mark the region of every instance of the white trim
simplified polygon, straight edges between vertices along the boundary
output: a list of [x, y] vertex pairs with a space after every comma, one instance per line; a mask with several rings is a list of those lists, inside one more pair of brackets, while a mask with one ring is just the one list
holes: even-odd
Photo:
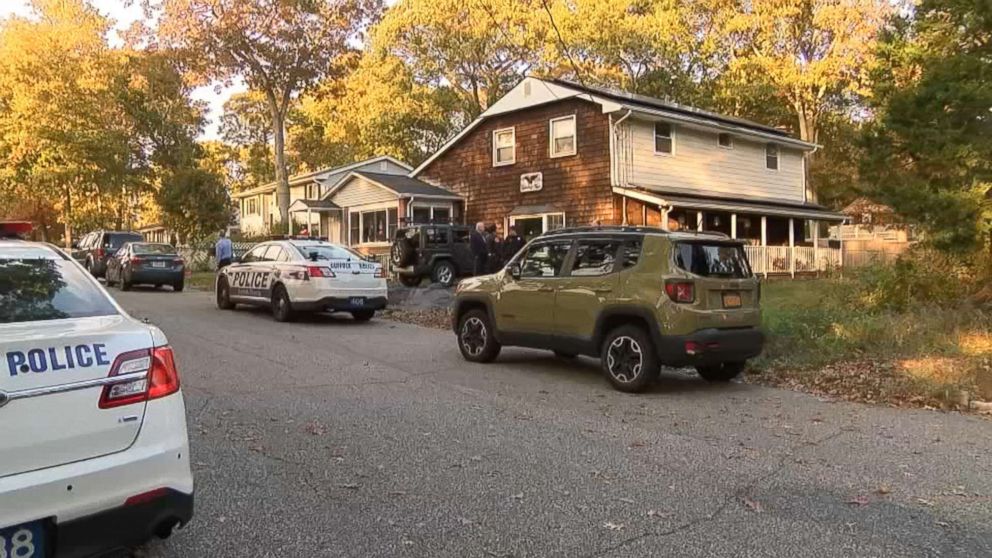
[[[381, 202], [377, 203], [361, 205], [344, 208], [347, 216], [347, 221], [348, 227], [346, 233], [347, 240], [344, 244], [357, 247], [370, 247], [387, 246], [391, 244], [388, 238], [390, 225], [389, 216], [389, 210], [395, 210], [397, 214], [397, 221], [396, 226], [399, 227], [402, 218], [399, 212], [398, 202]], [[359, 223], [358, 235], [359, 241], [364, 237], [364, 224], [361, 215], [365, 213], [377, 213], [380, 212], [386, 212], [386, 228], [387, 240], [364, 243], [360, 241], [356, 244], [351, 244], [351, 220], [352, 213], [359, 213], [358, 223]]]
[[[385, 155], [337, 167], [327, 168], [299, 175], [289, 177], [288, 181], [290, 187], [303, 185], [308, 180], [314, 182], [320, 185], [321, 175], [329, 175], [351, 170], [365, 165], [384, 161], [388, 161], [393, 163], [400, 167], [409, 171], [413, 168], [406, 163], [387, 155]], [[232, 198], [241, 198], [256, 194], [274, 194], [276, 189], [276, 184], [274, 181], [245, 191], [232, 194]]]
[[[728, 132], [717, 132], [717, 143], [718, 147], [724, 149], [729, 150], [733, 150], [735, 146], [734, 135]], [[722, 145], [720, 142], [720, 138], [724, 136], [728, 137], [730, 141], [729, 145]]]
[[551, 212], [532, 214], [514, 215], [508, 216], [508, 227], [514, 227], [517, 220], [522, 219], [531, 219], [540, 218], [542, 221], [542, 234], [548, 231], [548, 216], [556, 215], [560, 215], [562, 219], [562, 226], [565, 227], [567, 222], [566, 219], [566, 213], [560, 211], [558, 212]]
[[[731, 199], [721, 200], [696, 200], [688, 201], [681, 199], [674, 201], [666, 200], [663, 194], [657, 194], [619, 187], [612, 187], [612, 193], [661, 206], [677, 207], [695, 211], [702, 210], [736, 212], [740, 214], [803, 218], [826, 221], [840, 221], [840, 218], [831, 218], [828, 214], [833, 213], [828, 210], [809, 210], [799, 207], [794, 208], [784, 207], [765, 207], [755, 208], [745, 205], [739, 205], [736, 200]], [[743, 203], [753, 203], [759, 204], [763, 202], [739, 202]]]
[[[653, 141], [653, 151], [654, 155], [668, 157], [674, 157], [676, 153], [676, 125], [670, 122], [664, 121], [655, 121], [653, 124], [653, 133], [652, 137]], [[671, 152], [658, 151], [657, 146], [658, 132], [657, 128], [659, 124], [664, 124], [669, 126], [669, 136], [666, 137], [671, 141]], [[665, 136], [659, 136], [664, 138]]]
[[[510, 127], [497, 129], [492, 131], [492, 166], [496, 167], [513, 165], [515, 162], [515, 150], [516, 146], [515, 139], [515, 127]], [[498, 153], [500, 148], [497, 141], [497, 138], [500, 134], [509, 132], [511, 136], [511, 156], [509, 160], [505, 161], [498, 161]]]
[[[575, 114], [568, 115], [549, 119], [549, 158], [556, 158], [572, 156], [577, 155], [577, 144], [578, 140], [577, 133], [577, 119]], [[567, 121], [572, 120], [573, 133], [572, 136], [572, 148], [570, 152], [555, 153], [554, 123], [559, 122]], [[568, 136], [561, 136], [563, 138]]]

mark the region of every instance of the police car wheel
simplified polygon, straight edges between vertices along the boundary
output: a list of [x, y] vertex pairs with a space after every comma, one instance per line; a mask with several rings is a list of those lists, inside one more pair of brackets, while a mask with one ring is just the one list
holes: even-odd
[[216, 303], [219, 309], [226, 310], [230, 310], [235, 308], [235, 304], [230, 301], [230, 289], [226, 278], [221, 278], [218, 282], [216, 296]]
[[275, 320], [281, 322], [287, 322], [293, 320], [293, 312], [288, 294], [286, 290], [282, 285], [278, 285], [273, 292], [271, 303], [271, 309]]
[[358, 322], [366, 322], [370, 320], [374, 317], [375, 311], [366, 309], [364, 310], [356, 310], [351, 312], [353, 319]]

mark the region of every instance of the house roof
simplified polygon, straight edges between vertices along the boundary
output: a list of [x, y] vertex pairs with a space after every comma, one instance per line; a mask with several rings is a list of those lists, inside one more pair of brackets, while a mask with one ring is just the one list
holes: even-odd
[[[294, 186], [314, 181], [319, 181], [328, 175], [344, 172], [366, 165], [382, 161], [388, 161], [408, 170], [413, 169], [409, 165], [390, 156], [384, 155], [336, 167], [327, 167], [311, 172], [294, 175], [289, 178], [289, 185]], [[238, 199], [253, 195], [275, 192], [276, 188], [276, 182], [272, 181], [263, 185], [241, 192], [233, 194], [232, 198]]]
[[843, 209], [842, 212], [847, 215], [860, 215], [865, 213], [878, 214], [893, 214], [894, 210], [888, 206], [871, 200], [865, 197], [860, 197], [854, 201]]
[[792, 139], [788, 133], [780, 129], [752, 121], [709, 111], [658, 98], [646, 96], [606, 87], [583, 85], [572, 81], [561, 79], [550, 79], [546, 81], [567, 87], [584, 91], [594, 95], [611, 99], [627, 105], [636, 105], [648, 108], [661, 109], [687, 115], [747, 128]]
[[300, 211], [306, 211], [307, 209], [315, 211], [341, 210], [340, 206], [328, 200], [319, 200], [297, 199], [290, 205], [289, 209], [291, 212]]
[[560, 79], [547, 79], [527, 77], [454, 136], [409, 174], [414, 177], [474, 129], [489, 118], [571, 98], [578, 98], [600, 105], [604, 113], [635, 112], [643, 118], [671, 121], [687, 125], [723, 131], [734, 134], [753, 137], [808, 151], [816, 149], [818, 145], [798, 139], [779, 129], [747, 120], [702, 110], [660, 99], [603, 87], [591, 87]]
[[329, 199], [353, 178], [358, 177], [368, 181], [403, 198], [412, 197], [428, 197], [460, 200], [462, 197], [448, 190], [430, 184], [409, 176], [363, 171], [353, 171], [343, 177], [327, 191], [323, 199]]

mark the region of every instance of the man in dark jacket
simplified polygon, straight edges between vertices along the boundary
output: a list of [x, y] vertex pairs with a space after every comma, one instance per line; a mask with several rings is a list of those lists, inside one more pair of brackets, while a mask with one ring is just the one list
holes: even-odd
[[485, 236], [485, 223], [479, 222], [470, 234], [470, 247], [474, 263], [474, 275], [481, 275], [486, 273], [487, 264], [488, 248]]
[[508, 230], [507, 235], [502, 244], [503, 260], [504, 262], [508, 262], [518, 253], [525, 243], [524, 239], [518, 235], [514, 227], [510, 227]]

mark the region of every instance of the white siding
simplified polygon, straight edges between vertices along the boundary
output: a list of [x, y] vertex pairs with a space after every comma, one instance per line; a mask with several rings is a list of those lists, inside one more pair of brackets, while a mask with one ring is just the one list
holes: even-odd
[[630, 125], [632, 149], [628, 179], [630, 185], [690, 194], [800, 202], [804, 201], [804, 184], [802, 152], [779, 145], [779, 167], [778, 171], [766, 169], [765, 141], [735, 136], [732, 150], [718, 146], [718, 133], [693, 129], [673, 123], [675, 134], [674, 155], [654, 154], [654, 122], [635, 119]]
[[398, 199], [397, 195], [392, 192], [361, 178], [355, 177], [342, 186], [330, 199], [334, 203], [343, 208], [349, 208], [360, 205], [393, 201]]

